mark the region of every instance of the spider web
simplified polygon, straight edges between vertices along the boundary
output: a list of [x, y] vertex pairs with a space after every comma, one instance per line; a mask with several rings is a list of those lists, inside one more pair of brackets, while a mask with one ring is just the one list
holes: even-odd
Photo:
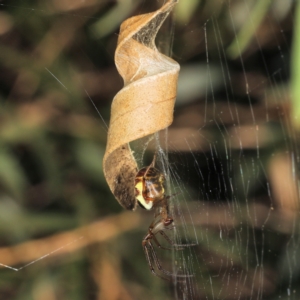
[[[7, 135], [0, 135], [4, 146], [0, 158], [2, 169], [10, 170], [7, 175], [1, 173], [1, 229], [2, 253], [10, 253], [22, 267], [10, 266], [16, 270], [18, 275], [6, 268], [1, 270], [0, 294], [10, 299], [42, 298], [47, 293], [55, 299], [217, 299], [299, 299], [299, 239], [298, 136], [292, 115], [298, 105], [291, 102], [290, 85], [292, 39], [296, 4], [291, 1], [180, 1], [173, 21], [168, 24], [157, 42], [166, 54], [173, 48], [173, 56], [181, 65], [174, 124], [166, 131], [132, 144], [140, 167], [151, 162], [154, 152], [158, 154], [158, 167], [166, 174], [171, 209], [176, 228], [166, 233], [178, 244], [197, 244], [180, 251], [156, 250], [163, 268], [176, 274], [194, 275], [186, 278], [172, 278], [171, 282], [164, 282], [150, 274], [140, 243], [152, 219], [152, 213], [139, 210], [126, 216], [130, 226], [100, 243], [94, 241], [106, 231], [100, 228], [90, 233], [95, 239], [81, 247], [81, 240], [89, 239], [87, 234], [81, 234], [67, 242], [61, 239], [57, 247], [46, 243], [38, 263], [24, 268], [29, 261], [22, 262], [27, 252], [3, 247], [41, 238], [46, 240], [49, 234], [55, 237], [56, 232], [72, 230], [99, 218], [104, 219], [113, 212], [117, 216], [122, 214], [109, 192], [101, 175], [101, 158], [104, 150], [106, 130], [96, 119], [95, 112], [88, 99], [93, 99], [104, 121], [108, 124], [109, 107], [113, 94], [122, 87], [121, 80], [109, 70], [113, 68], [113, 46], [116, 39], [114, 24], [105, 26], [106, 17], [115, 7], [112, 1], [101, 2], [98, 14], [91, 13], [88, 9], [94, 2], [86, 2], [83, 11], [79, 4], [75, 12], [63, 8], [54, 1], [46, 5], [39, 2], [25, 4], [20, 2], [1, 3], [2, 13], [0, 19], [8, 26], [16, 27], [15, 34], [2, 37], [4, 46], [11, 46], [19, 38], [16, 48], [25, 57], [30, 57], [32, 48], [37, 45], [55, 18], [65, 21], [56, 24], [60, 30], [84, 22], [79, 38], [68, 48], [63, 47], [52, 64], [44, 63], [39, 71], [40, 81], [31, 80], [23, 82], [36, 83], [35, 93], [26, 92], [19, 80], [33, 74], [32, 68], [21, 61], [22, 57], [14, 56], [6, 60], [2, 53], [7, 78], [2, 77], [1, 99], [5, 111], [11, 114], [12, 122], [5, 121]], [[151, 10], [157, 3], [124, 1], [129, 14], [143, 13]], [[51, 120], [45, 124], [36, 122], [29, 130], [28, 120], [18, 116], [32, 112], [30, 104], [34, 104], [31, 122], [38, 115]], [[15, 61], [21, 64], [23, 77], [13, 80]], [[100, 48], [96, 56], [84, 42], [84, 38]], [[22, 32], [23, 24], [26, 29], [40, 27], [41, 32], [35, 31], [29, 36]], [[70, 244], [78, 249], [67, 256], [57, 253], [66, 253]], [[105, 228], [109, 224], [119, 224], [116, 218], [100, 224]], [[32, 129], [38, 127], [47, 133], [42, 138]], [[96, 32], [102, 35], [100, 41], [90, 37]], [[65, 284], [66, 280], [78, 288], [73, 290]], [[19, 133], [12, 124], [22, 124]], [[46, 144], [32, 143], [33, 138]], [[103, 33], [104, 28], [112, 28]], [[55, 160], [50, 158], [55, 153]]]

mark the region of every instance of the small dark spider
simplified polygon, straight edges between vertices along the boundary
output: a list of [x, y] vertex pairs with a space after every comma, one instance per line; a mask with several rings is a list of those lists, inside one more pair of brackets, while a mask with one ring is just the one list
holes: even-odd
[[[195, 246], [194, 244], [178, 245], [173, 242], [164, 231], [173, 228], [173, 219], [170, 215], [168, 201], [170, 197], [165, 195], [164, 185], [165, 177], [162, 172], [155, 168], [156, 155], [151, 164], [147, 167], [140, 169], [136, 175], [135, 180], [135, 196], [138, 203], [142, 208], [149, 210], [155, 207], [158, 211], [155, 215], [154, 220], [149, 227], [147, 235], [143, 238], [142, 245], [150, 269], [153, 274], [164, 279], [169, 279], [156, 273], [152, 261], [153, 261], [160, 272], [167, 276], [178, 277], [190, 277], [193, 275], [176, 275], [164, 269], [161, 264], [156, 254], [156, 252], [153, 246], [152, 241], [161, 249], [172, 250], [172, 248], [176, 250], [181, 250], [185, 247]], [[160, 244], [156, 237], [157, 232], [161, 234], [171, 246], [171, 248], [165, 247]]]

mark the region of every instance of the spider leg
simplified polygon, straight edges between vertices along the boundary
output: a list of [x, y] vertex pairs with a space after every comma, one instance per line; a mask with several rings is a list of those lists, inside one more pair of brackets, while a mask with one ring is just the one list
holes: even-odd
[[172, 246], [174, 250], [182, 250], [187, 247], [194, 246], [196, 245], [194, 244], [177, 244], [163, 231], [173, 229], [176, 227], [173, 224], [173, 220], [172, 218], [168, 218], [166, 219], [162, 219], [158, 222], [153, 225], [153, 223], [149, 228], [149, 233], [151, 233], [152, 237], [151, 237], [155, 243], [159, 248], [171, 250], [170, 248], [162, 246], [161, 245], [158, 241], [155, 234], [159, 233], [163, 236], [166, 241]]
[[145, 178], [150, 168], [154, 168], [155, 166], [156, 157], [156, 153], [155, 152], [154, 157], [151, 163], [147, 168], [145, 173], [143, 177]]
[[150, 167], [154, 167], [153, 168], [155, 167], [156, 157], [156, 151], [153, 158], [153, 159], [150, 165]]
[[182, 246], [184, 245], [179, 245], [174, 243], [165, 232], [161, 230], [161, 231], [158, 232], [165, 238], [165, 239], [168, 243], [172, 245], [172, 248], [173, 246], [175, 250], [183, 250]]
[[150, 270], [152, 273], [154, 275], [166, 280], [171, 280], [168, 278], [166, 278], [157, 273], [154, 268], [152, 262], [150, 255], [151, 254], [153, 260], [158, 270], [165, 275], [169, 277], [184, 278], [193, 277], [193, 275], [180, 275], [172, 273], [164, 269], [161, 264], [158, 258], [155, 250], [151, 242], [154, 236], [153, 233], [149, 233], [144, 239], [142, 243], [142, 244], [144, 251]]
[[153, 233], [152, 239], [158, 247], [158, 248], [168, 250], [172, 250], [172, 248], [170, 247], [166, 247], [161, 245], [154, 234]]
[[158, 270], [165, 274], [165, 275], [170, 276], [177, 276], [172, 273], [164, 269], [161, 264], [157, 256], [154, 248], [150, 240], [147, 241], [147, 246], [148, 246], [150, 250], [154, 261], [156, 266], [157, 266]]
[[[172, 250], [173, 249], [169, 247], [165, 247], [160, 244], [156, 237], [156, 234], [159, 233], [165, 238], [170, 245], [176, 249], [174, 250], [182, 250], [170, 239], [164, 231], [165, 230], [174, 228], [173, 224], [171, 228], [168, 226], [172, 224], [172, 222], [171, 221], [165, 222], [167, 221], [160, 220], [159, 222], [154, 225], [156, 226], [150, 226], [150, 228], [149, 229], [152, 235], [152, 237], [151, 237], [155, 243], [159, 248], [168, 250]], [[166, 224], [167, 222], [167, 226]], [[175, 248], [177, 247], [177, 249]]]
[[[152, 274], [165, 280], [171, 281], [170, 280], [170, 279], [163, 276], [157, 273], [154, 268], [152, 262], [149, 252], [150, 251], [148, 248], [148, 240], [143, 240], [142, 244], [143, 248], [146, 258], [149, 268]], [[153, 258], [153, 255], [151, 252], [152, 256]]]
[[[173, 240], [171, 240], [167, 234], [164, 231], [160, 230], [162, 231], [158, 231], [175, 249], [176, 250], [183, 250], [183, 248], [188, 247], [196, 246], [197, 245], [192, 243], [188, 244], [175, 244]], [[171, 228], [165, 228], [168, 229], [173, 229]], [[173, 228], [175, 227], [174, 225]]]

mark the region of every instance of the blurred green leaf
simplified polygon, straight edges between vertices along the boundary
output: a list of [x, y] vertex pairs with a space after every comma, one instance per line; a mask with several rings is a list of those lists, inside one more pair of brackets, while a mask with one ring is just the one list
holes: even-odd
[[100, 19], [89, 28], [91, 34], [94, 38], [99, 39], [118, 29], [120, 23], [124, 21], [129, 14], [138, 6], [140, 1], [125, 0], [121, 1], [118, 1], [117, 4]]
[[295, 25], [293, 38], [292, 57], [292, 61], [291, 65], [292, 71], [292, 83], [291, 87], [292, 91], [292, 103], [293, 107], [292, 112], [292, 121], [297, 128], [299, 129], [300, 125], [300, 3], [298, 0], [296, 7]]
[[99, 147], [100, 146], [91, 141], [86, 140], [78, 140], [74, 148], [74, 150], [79, 166], [85, 174], [91, 178], [100, 182], [105, 182], [103, 172], [102, 165], [102, 161], [104, 154], [104, 149]]
[[[245, 19], [243, 26], [236, 35], [234, 39], [227, 49], [227, 53], [230, 58], [235, 59], [241, 55], [249, 44], [251, 40], [255, 35], [256, 30], [258, 29], [264, 17], [268, 11], [270, 6], [273, 2], [270, 0], [257, 0], [255, 5], [248, 18]], [[244, 2], [244, 5], [247, 6], [247, 2]]]
[[19, 242], [27, 239], [28, 237], [37, 235], [41, 233], [46, 234], [51, 234], [54, 232], [61, 230], [67, 230], [73, 228], [78, 224], [78, 220], [71, 215], [60, 213], [49, 213], [51, 212], [43, 213], [42, 212], [34, 213], [23, 209], [23, 207], [14, 202], [13, 199], [6, 197], [2, 196], [0, 204], [0, 234], [10, 238], [6, 238], [13, 242]]
[[201, 4], [202, 1], [200, 0], [191, 0], [187, 1], [179, 1], [175, 8], [176, 14], [176, 21], [177, 21], [183, 24], [189, 21], [189, 20], [193, 14], [197, 6]]
[[0, 185], [5, 188], [8, 193], [14, 197], [19, 200], [23, 199], [24, 190], [28, 183], [25, 175], [22, 169], [15, 156], [2, 144], [0, 148]]

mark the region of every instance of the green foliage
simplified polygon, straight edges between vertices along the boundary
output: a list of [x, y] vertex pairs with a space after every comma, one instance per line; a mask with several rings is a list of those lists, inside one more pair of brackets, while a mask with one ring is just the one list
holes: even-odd
[[292, 92], [293, 108], [293, 112], [292, 121], [299, 129], [300, 119], [300, 84], [299, 86], [300, 78], [300, 24], [300, 6], [299, 2], [297, 3], [296, 12], [295, 25], [294, 36], [294, 40], [292, 52]]

